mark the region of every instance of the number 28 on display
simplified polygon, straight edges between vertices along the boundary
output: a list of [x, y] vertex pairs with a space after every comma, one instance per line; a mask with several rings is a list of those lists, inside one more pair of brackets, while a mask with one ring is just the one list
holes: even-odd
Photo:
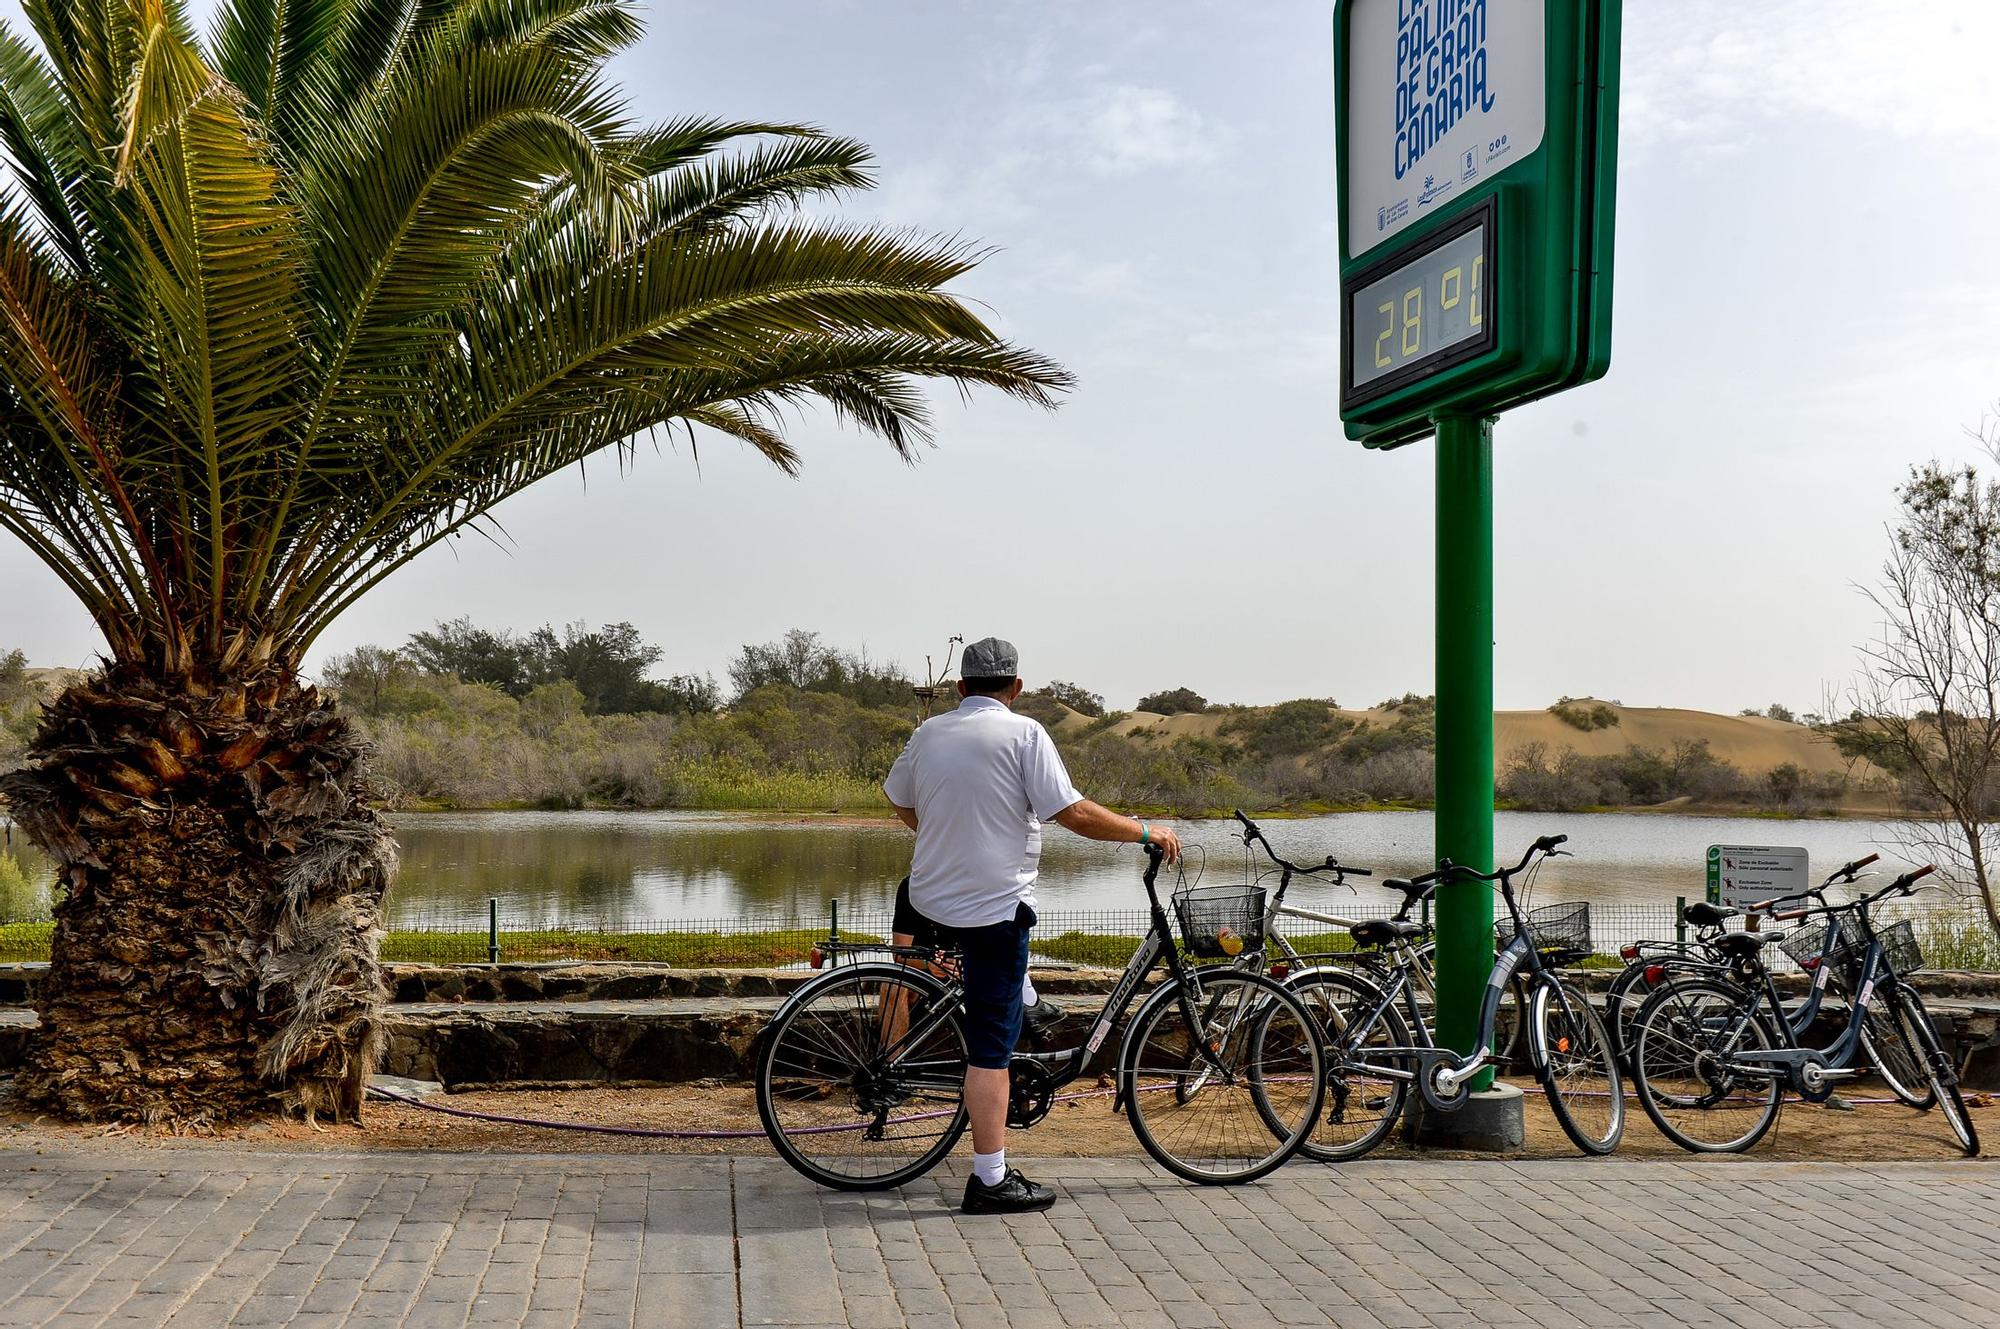
[[1424, 336], [1428, 274], [1414, 272], [1407, 275], [1418, 278], [1417, 284], [1377, 304], [1376, 311], [1383, 319], [1374, 342], [1373, 366], [1382, 369], [1476, 333], [1483, 326], [1482, 289], [1483, 254], [1473, 254], [1469, 264], [1461, 262], [1437, 274], [1432, 337], [1427, 347]]

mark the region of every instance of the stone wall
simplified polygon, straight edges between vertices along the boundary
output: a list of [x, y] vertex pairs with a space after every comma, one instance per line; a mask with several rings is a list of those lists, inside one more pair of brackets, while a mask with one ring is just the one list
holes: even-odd
[[[755, 1040], [786, 993], [813, 975], [806, 971], [684, 970], [626, 964], [390, 966], [396, 1001], [387, 1014], [390, 1038], [383, 1071], [458, 1088], [497, 1084], [648, 1084], [747, 1078], [754, 1066]], [[1925, 974], [1919, 983], [1969, 1089], [2000, 1089], [2000, 976]], [[0, 965], [0, 1074], [20, 1063], [36, 1022], [27, 1004], [45, 965]], [[1111, 976], [1101, 970], [1037, 974], [1038, 987], [1075, 1014], [1061, 1035], [1080, 1038]]]

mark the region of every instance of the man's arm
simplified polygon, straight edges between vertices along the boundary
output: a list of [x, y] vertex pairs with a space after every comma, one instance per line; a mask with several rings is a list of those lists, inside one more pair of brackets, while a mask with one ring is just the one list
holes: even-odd
[[918, 829], [918, 817], [915, 808], [892, 805], [893, 811], [899, 820], [914, 832]]
[[1177, 835], [1169, 826], [1149, 826], [1136, 819], [1115, 813], [1086, 797], [1054, 814], [1053, 820], [1067, 829], [1086, 838], [1108, 842], [1139, 843], [1144, 839], [1163, 848], [1168, 864], [1178, 861], [1181, 850]]

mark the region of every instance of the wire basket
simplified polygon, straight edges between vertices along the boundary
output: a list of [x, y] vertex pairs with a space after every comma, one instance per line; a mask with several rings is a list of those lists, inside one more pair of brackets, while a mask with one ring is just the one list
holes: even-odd
[[[1525, 922], [1531, 941], [1545, 963], [1558, 965], [1576, 962], [1594, 953], [1590, 927], [1590, 905], [1586, 902], [1572, 902], [1537, 907], [1526, 912]], [[1511, 919], [1496, 923], [1496, 935], [1503, 946], [1512, 942], [1516, 934]]]
[[[1923, 955], [1910, 921], [1901, 921], [1875, 929], [1876, 938], [1883, 944], [1887, 966], [1901, 978], [1924, 969]], [[1835, 974], [1844, 991], [1851, 994], [1858, 987], [1869, 941], [1859, 928], [1843, 923], [1842, 944], [1829, 954], [1826, 962], [1833, 965]]]
[[[1822, 955], [1822, 948], [1826, 946], [1827, 929], [1823, 918], [1813, 918], [1802, 926], [1791, 931], [1779, 945], [1780, 950], [1802, 968], [1810, 970], [1816, 967]], [[1858, 931], [1850, 920], [1844, 917], [1839, 921], [1839, 930], [1827, 955], [1829, 960], [1835, 960], [1838, 973], [1837, 957], [1847, 950], [1855, 948]]]
[[1172, 901], [1187, 952], [1196, 957], [1211, 959], [1227, 957], [1263, 947], [1267, 892], [1259, 885], [1234, 885], [1186, 888], [1175, 893]]

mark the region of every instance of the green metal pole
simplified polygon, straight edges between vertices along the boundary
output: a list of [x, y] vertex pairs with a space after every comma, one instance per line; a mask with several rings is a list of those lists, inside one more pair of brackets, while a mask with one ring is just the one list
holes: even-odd
[[[1437, 856], [1486, 873], [1493, 867], [1494, 742], [1493, 717], [1493, 543], [1490, 418], [1452, 414], [1436, 419], [1436, 778], [1435, 845]], [[1477, 1047], [1479, 1010], [1495, 953], [1493, 888], [1484, 883], [1441, 884], [1437, 892], [1436, 930], [1438, 1039], [1445, 1046], [1466, 1053]], [[1471, 1085], [1476, 1092], [1492, 1087], [1490, 1070]]]

